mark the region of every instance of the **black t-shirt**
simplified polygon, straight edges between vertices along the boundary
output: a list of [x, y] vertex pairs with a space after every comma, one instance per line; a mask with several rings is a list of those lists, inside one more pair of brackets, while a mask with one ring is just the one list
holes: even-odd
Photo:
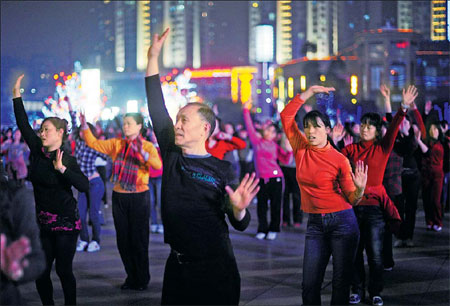
[[247, 210], [243, 220], [239, 221], [235, 219], [225, 191], [226, 184], [235, 189], [238, 183], [231, 164], [211, 156], [194, 156], [184, 155], [179, 147], [175, 146], [173, 125], [165, 107], [158, 74], [145, 79], [149, 111], [156, 137], [160, 146], [163, 163], [162, 190], [161, 196], [162, 204], [162, 216], [164, 227], [165, 242], [171, 245], [174, 250], [187, 255], [205, 258], [215, 257], [221, 254], [234, 257], [228, 234], [228, 227], [225, 220], [226, 213], [232, 226], [238, 230], [245, 231], [250, 221], [250, 214]]

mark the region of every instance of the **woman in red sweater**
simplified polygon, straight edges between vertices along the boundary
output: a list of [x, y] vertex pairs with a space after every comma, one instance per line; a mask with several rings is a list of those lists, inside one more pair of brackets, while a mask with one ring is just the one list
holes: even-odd
[[348, 304], [352, 267], [359, 237], [359, 231], [357, 221], [352, 206], [357, 205], [363, 194], [367, 179], [367, 171], [362, 162], [358, 162], [353, 175], [349, 161], [330, 144], [327, 135], [331, 128], [328, 116], [316, 111], [309, 112], [303, 119], [305, 135], [301, 133], [295, 121], [296, 114], [306, 100], [315, 93], [328, 92], [335, 89], [318, 86], [312, 86], [308, 90], [297, 96], [285, 107], [281, 114], [281, 119], [285, 133], [293, 149], [296, 163], [296, 175], [301, 193], [301, 206], [303, 211], [309, 213], [304, 253], [302, 295], [304, 305], [321, 305], [320, 293], [324, 275], [330, 256], [333, 255], [333, 285], [331, 304], [343, 305]]
[[383, 269], [382, 250], [385, 225], [385, 215], [391, 222], [389, 224], [397, 227], [401, 220], [396, 208], [387, 194], [382, 182], [387, 162], [394, 145], [400, 124], [406, 115], [406, 111], [417, 96], [417, 91], [414, 86], [410, 86], [407, 91], [403, 90], [403, 99], [402, 106], [396, 113], [384, 137], [381, 137], [381, 116], [376, 113], [366, 113], [361, 117], [360, 139], [359, 143], [350, 144], [342, 150], [342, 154], [348, 158], [353, 165], [360, 160], [369, 166], [367, 184], [363, 199], [355, 210], [361, 235], [356, 257], [352, 288], [350, 299], [350, 304], [358, 304], [365, 295], [365, 276], [363, 251], [366, 250], [370, 270], [368, 289], [372, 305], [384, 305], [380, 294], [383, 288]]
[[[439, 121], [428, 123], [428, 127], [426, 131], [422, 121], [418, 121], [420, 130], [416, 135], [416, 138], [423, 156], [422, 157], [422, 167], [421, 171], [422, 175], [422, 194], [426, 225], [428, 230], [432, 229], [438, 232], [442, 230], [442, 208], [440, 201], [444, 175], [443, 169], [444, 149], [439, 139], [441, 138], [440, 125]], [[422, 133], [427, 135], [421, 138]]]

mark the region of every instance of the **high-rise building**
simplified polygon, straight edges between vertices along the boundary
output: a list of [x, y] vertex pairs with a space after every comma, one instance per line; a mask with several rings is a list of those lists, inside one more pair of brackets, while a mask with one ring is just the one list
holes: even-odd
[[412, 14], [412, 29], [417, 32], [421, 34], [425, 40], [431, 40], [431, 1], [411, 1], [413, 5]]
[[337, 5], [336, 1], [307, 1], [307, 41], [316, 46], [307, 52], [307, 57], [315, 57], [322, 58], [330, 55], [337, 51], [337, 42], [336, 40], [337, 32], [333, 31], [333, 27], [338, 25], [334, 24], [337, 20]]
[[398, 0], [397, 17], [397, 25], [399, 29], [413, 29], [413, 1], [404, 1], [400, 0], [399, 2]]
[[448, 31], [449, 23], [449, 6], [448, 1], [444, 0], [433, 0], [431, 4], [431, 40], [436, 41], [449, 40], [449, 35]]

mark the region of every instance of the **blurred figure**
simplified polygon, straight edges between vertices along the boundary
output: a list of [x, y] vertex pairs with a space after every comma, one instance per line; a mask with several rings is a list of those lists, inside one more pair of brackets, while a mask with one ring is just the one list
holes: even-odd
[[36, 216], [34, 210], [34, 203], [31, 192], [14, 182], [9, 180], [6, 173], [0, 164], [0, 225], [1, 241], [0, 250], [1, 272], [1, 285], [0, 305], [21, 305], [22, 303], [18, 286], [24, 283], [37, 279], [45, 269], [45, 257], [41, 245], [39, 237], [39, 229], [36, 222]]

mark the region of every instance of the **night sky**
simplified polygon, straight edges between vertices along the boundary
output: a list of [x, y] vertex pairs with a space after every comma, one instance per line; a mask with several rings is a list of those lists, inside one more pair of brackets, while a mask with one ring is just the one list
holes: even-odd
[[95, 33], [96, 23], [95, 14], [90, 14], [89, 11], [94, 5], [93, 1], [1, 1], [1, 55], [16, 58], [26, 59], [35, 54], [47, 54], [62, 60], [66, 58], [71, 44], [72, 56], [76, 59], [82, 60], [92, 51], [93, 47], [92, 39], [95, 38], [89, 33]]

